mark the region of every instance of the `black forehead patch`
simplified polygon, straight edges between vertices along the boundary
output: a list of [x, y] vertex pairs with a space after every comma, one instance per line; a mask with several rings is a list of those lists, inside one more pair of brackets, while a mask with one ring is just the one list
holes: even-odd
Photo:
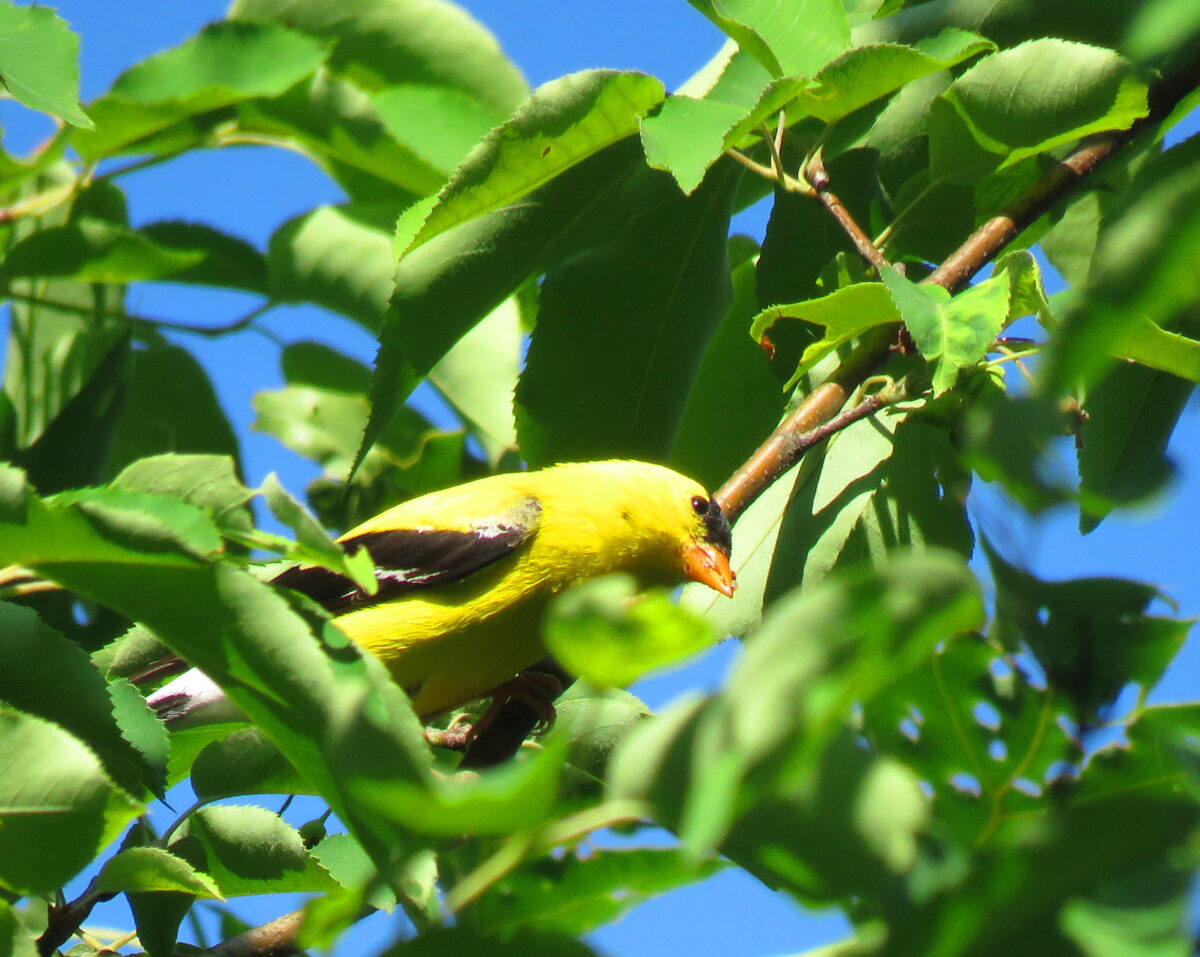
[[728, 557], [731, 555], [732, 541], [732, 535], [730, 526], [724, 512], [715, 500], [710, 500], [708, 508], [703, 517], [703, 521], [705, 528], [705, 537], [707, 541]]

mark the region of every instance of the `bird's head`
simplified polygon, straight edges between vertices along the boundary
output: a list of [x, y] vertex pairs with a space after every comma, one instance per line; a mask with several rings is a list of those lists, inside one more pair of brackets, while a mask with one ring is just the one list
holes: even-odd
[[697, 482], [663, 466], [636, 461], [619, 460], [561, 465], [530, 476], [538, 481], [532, 487], [545, 506], [541, 536], [547, 536], [549, 523], [567, 517], [555, 533], [563, 551], [585, 548], [591, 559], [591, 575], [623, 570], [634, 573], [644, 585], [674, 585], [687, 580], [697, 581], [731, 598], [737, 583], [730, 565], [731, 529], [722, 509]]
[[683, 551], [684, 571], [688, 579], [707, 585], [728, 597], [732, 597], [736, 588], [736, 577], [730, 566], [732, 539], [730, 526], [722, 509], [716, 500], [704, 494], [697, 493], [690, 496], [688, 504], [693, 516], [689, 524], [689, 539]]
[[622, 515], [642, 544], [639, 550], [649, 567], [642, 568], [648, 581], [656, 578], [654, 571], [662, 572], [663, 582], [697, 581], [731, 598], [736, 588], [736, 578], [730, 566], [732, 537], [730, 526], [720, 505], [695, 481], [662, 466], [633, 462], [614, 462], [598, 465], [615, 488], [613, 494], [619, 496]]

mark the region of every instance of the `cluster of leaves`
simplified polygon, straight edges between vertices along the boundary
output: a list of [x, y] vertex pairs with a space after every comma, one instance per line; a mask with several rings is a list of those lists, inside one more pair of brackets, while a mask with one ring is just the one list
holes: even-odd
[[[532, 93], [483, 28], [442, 0], [236, 0], [227, 19], [129, 70], [85, 110], [76, 103], [76, 40], [50, 10], [1, 4], [0, 74], [12, 96], [63, 121], [32, 157], [0, 156], [0, 194], [9, 336], [0, 414], [0, 562], [11, 601], [0, 605], [0, 953], [50, 953], [70, 939], [99, 899], [127, 895], [143, 950], [164, 957], [195, 901], [286, 891], [312, 892], [301, 940], [328, 945], [368, 908], [402, 907], [418, 939], [405, 952], [589, 953], [576, 939], [648, 896], [710, 874], [722, 857], [805, 904], [841, 906], [856, 926], [845, 952], [954, 954], [1031, 949], [1091, 953], [1180, 953], [1200, 815], [1196, 706], [1114, 708], [1126, 687], [1153, 688], [1188, 629], [1153, 613], [1154, 588], [1123, 580], [1039, 581], [989, 553], [997, 600], [990, 619], [968, 561], [975, 543], [964, 505], [972, 475], [998, 481], [1029, 511], [1075, 501], [1085, 529], [1162, 486], [1166, 442], [1200, 372], [1194, 254], [1200, 211], [1197, 141], [1162, 146], [1200, 89], [1200, 15], [1172, 0], [1026, 4], [1017, 0], [694, 0], [730, 43], [675, 95], [646, 74], [598, 70], [561, 77]], [[501, 769], [469, 776], [430, 750], [402, 692], [317, 611], [263, 582], [252, 548], [370, 578], [325, 536], [399, 499], [501, 468], [613, 456], [664, 461], [715, 488], [837, 364], [905, 331], [887, 364], [891, 407], [844, 429], [758, 495], [735, 526], [736, 600], [688, 588], [679, 607], [658, 594], [630, 608], [626, 583], [605, 580], [557, 605], [546, 639], [574, 673], [618, 685], [715, 635], [744, 637], [746, 651], [720, 692], [679, 701], [655, 718], [633, 695], [578, 686], [562, 701], [557, 731]], [[348, 197], [279, 225], [264, 252], [201, 221], [130, 225], [120, 184], [127, 173], [192, 152], [250, 143], [302, 152]], [[312, 342], [283, 349], [284, 390], [256, 396], [257, 426], [324, 469], [308, 493], [320, 524], [271, 478], [254, 491], [241, 480], [237, 437], [183, 334], [241, 335], [277, 303], [314, 302], [379, 335], [375, 370]], [[246, 723], [169, 733], [127, 679], [165, 646], [206, 671], [246, 715]], [[129, 283], [200, 284], [252, 296], [249, 314], [225, 328], [197, 328], [129, 313]], [[1047, 195], [985, 281], [964, 290], [923, 281], [988, 218], [1040, 188]], [[1123, 149], [1080, 189], [1049, 192], [1059, 162], [1095, 134], [1122, 137]], [[261, 804], [212, 802], [283, 792], [319, 795], [347, 830], [326, 836], [321, 818], [298, 830]], [[1025, 315], [1038, 320], [1033, 386], [1012, 398], [999, 368], [1016, 357], [996, 337]], [[681, 848], [602, 850], [585, 843], [594, 829], [643, 820], [674, 830]], [[887, 260], [869, 267], [815, 195], [816, 169]], [[145, 811], [187, 777], [199, 802], [158, 834]], [[764, 244], [728, 235], [730, 215], [774, 192]], [[1052, 480], [1046, 462], [1067, 429], [1081, 432], [1078, 482]], [[408, 399], [425, 382], [445, 398], [461, 428], [436, 430]], [[249, 504], [259, 493], [296, 542], [256, 532]], [[120, 838], [83, 895], [64, 902], [59, 890]], [[1036, 243], [1071, 286], [1047, 299], [1032, 246]]]

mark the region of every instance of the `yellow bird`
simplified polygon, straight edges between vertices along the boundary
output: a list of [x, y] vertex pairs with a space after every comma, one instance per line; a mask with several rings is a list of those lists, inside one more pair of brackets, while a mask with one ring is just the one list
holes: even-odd
[[[368, 596], [347, 579], [320, 567], [296, 566], [277, 576], [274, 583], [302, 592], [324, 606], [349, 638], [379, 657], [409, 695], [418, 714], [426, 718], [487, 695], [547, 653], [540, 638], [542, 618], [552, 598], [575, 582], [613, 572], [630, 572], [643, 586], [680, 584], [690, 578], [731, 597], [736, 586], [729, 562], [732, 534], [721, 508], [699, 484], [669, 469], [632, 460], [560, 465], [543, 470], [492, 476], [405, 502], [347, 532], [338, 540], [350, 551], [365, 546], [377, 566], [378, 593]], [[219, 690], [209, 682], [206, 694], [186, 674], [148, 699], [164, 717], [180, 726], [210, 720]]]

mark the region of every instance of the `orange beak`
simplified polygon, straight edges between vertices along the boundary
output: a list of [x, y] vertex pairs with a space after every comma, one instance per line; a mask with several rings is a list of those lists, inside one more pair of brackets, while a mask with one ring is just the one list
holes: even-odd
[[708, 586], [728, 597], [732, 597], [736, 588], [736, 577], [730, 566], [728, 556], [707, 543], [690, 546], [685, 553], [684, 569], [687, 577], [691, 580]]

